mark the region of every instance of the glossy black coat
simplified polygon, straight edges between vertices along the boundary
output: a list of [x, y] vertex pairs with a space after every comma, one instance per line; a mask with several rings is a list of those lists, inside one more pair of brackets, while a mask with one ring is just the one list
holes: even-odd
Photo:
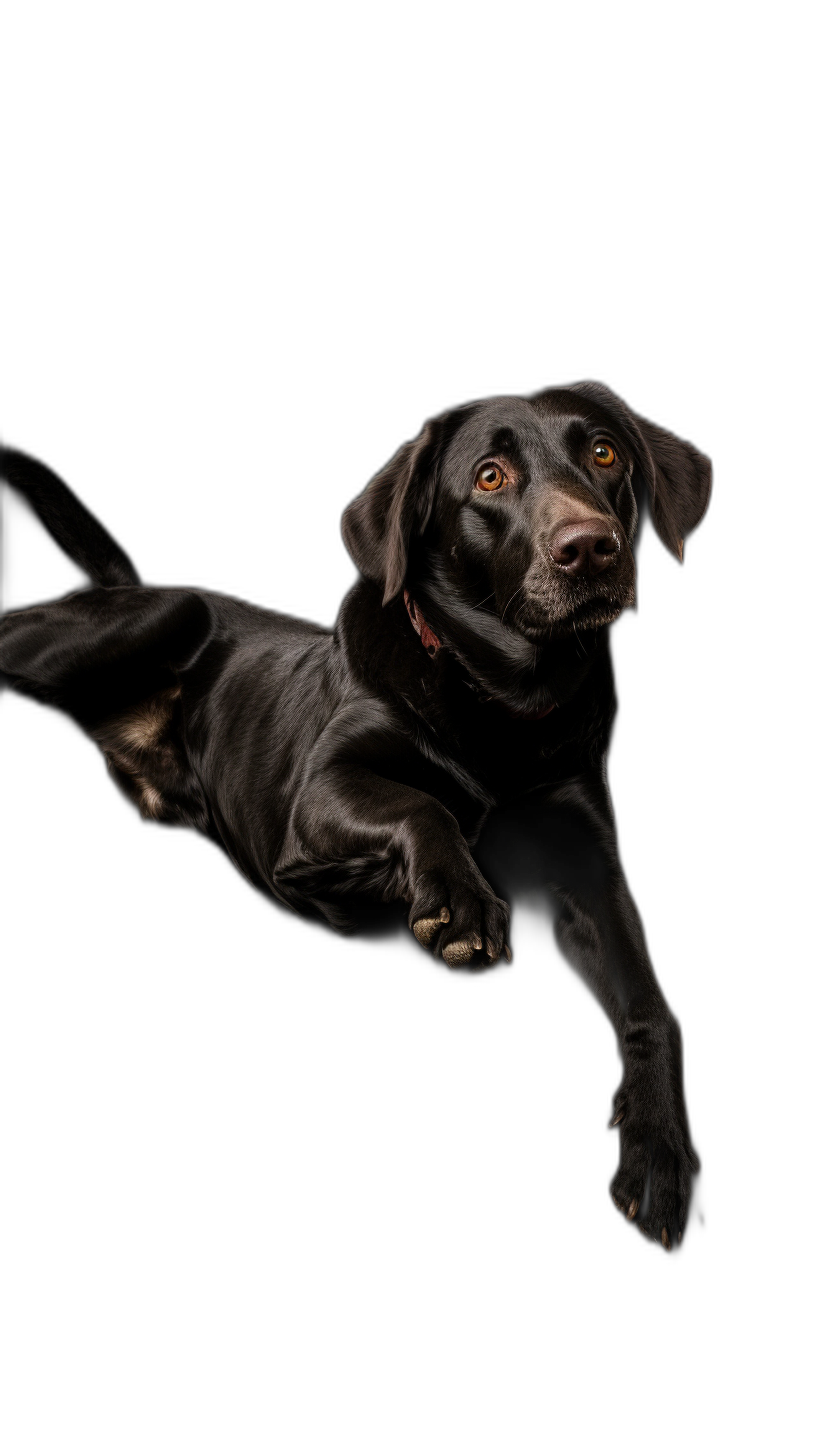
[[[509, 906], [494, 890], [510, 867], [553, 887], [560, 903], [559, 936], [565, 951], [590, 981], [618, 1032], [625, 1072], [613, 1109], [621, 1130], [621, 1162], [611, 1190], [618, 1207], [667, 1247], [682, 1236], [696, 1162], [683, 1100], [680, 1031], [659, 990], [619, 861], [604, 766], [615, 705], [607, 626], [634, 598], [634, 544], [639, 502], [647, 501], [663, 542], [678, 553], [709, 499], [710, 463], [691, 446], [636, 416], [602, 385], [583, 384], [524, 399], [498, 399], [469, 404], [430, 421], [373, 480], [343, 516], [344, 539], [361, 572], [331, 631], [202, 590], [143, 587], [124, 553], [51, 470], [16, 451], [0, 456], [1, 473], [28, 498], [50, 532], [98, 583], [92, 589], [0, 618], [0, 671], [15, 689], [66, 710], [98, 741], [118, 782], [148, 816], [196, 827], [216, 840], [252, 882], [298, 911], [350, 929], [373, 903], [405, 902], [416, 938], [454, 965], [490, 963], [507, 948]], [[554, 538], [567, 543], [587, 521], [606, 543], [598, 574], [569, 565], [569, 549], [550, 550]], [[490, 811], [494, 829], [479, 862], [473, 852]], [[499, 489], [481, 489], [485, 465]]]

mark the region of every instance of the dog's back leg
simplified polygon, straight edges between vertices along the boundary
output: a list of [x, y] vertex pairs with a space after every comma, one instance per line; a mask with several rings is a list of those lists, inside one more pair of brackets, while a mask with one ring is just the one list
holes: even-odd
[[194, 591], [135, 586], [92, 590], [0, 617], [0, 673], [16, 691], [67, 711], [102, 747], [114, 777], [146, 816], [190, 823], [205, 829], [206, 811], [203, 795], [191, 771], [183, 743], [184, 705], [179, 677], [204, 646], [211, 633], [211, 615], [205, 599]]

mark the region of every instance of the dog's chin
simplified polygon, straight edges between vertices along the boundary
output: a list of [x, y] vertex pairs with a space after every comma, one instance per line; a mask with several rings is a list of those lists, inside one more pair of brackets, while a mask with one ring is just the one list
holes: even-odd
[[549, 639], [571, 636], [578, 632], [597, 630], [614, 622], [626, 607], [634, 605], [634, 594], [632, 590], [623, 597], [608, 595], [599, 595], [577, 603], [555, 602], [551, 599], [540, 599], [529, 597], [523, 602], [516, 614], [515, 626], [530, 641], [536, 643]]

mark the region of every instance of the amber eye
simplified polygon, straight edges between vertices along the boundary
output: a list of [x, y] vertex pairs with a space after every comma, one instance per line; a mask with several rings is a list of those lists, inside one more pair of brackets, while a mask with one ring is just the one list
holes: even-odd
[[476, 483], [477, 488], [486, 491], [495, 491], [507, 483], [507, 476], [495, 462], [490, 462], [481, 468], [477, 476]]
[[605, 442], [599, 442], [593, 448], [593, 458], [595, 463], [603, 467], [607, 467], [613, 464], [616, 458], [615, 452], [611, 446]]

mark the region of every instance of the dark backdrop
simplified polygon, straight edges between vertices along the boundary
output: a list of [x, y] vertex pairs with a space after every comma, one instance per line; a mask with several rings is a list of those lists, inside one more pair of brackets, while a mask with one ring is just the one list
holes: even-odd
[[[561, 245], [481, 269], [470, 230], [420, 251], [381, 234], [376, 245], [311, 232], [258, 244], [249, 231], [220, 253], [193, 228], [154, 250], [116, 239], [76, 272], [43, 255], [15, 299], [15, 340], [4, 361], [3, 431], [55, 466], [117, 535], [149, 581], [209, 588], [330, 625], [355, 574], [340, 539], [341, 511], [430, 415], [470, 400], [591, 379], [607, 384], [637, 413], [693, 443], [715, 463], [710, 513], [688, 543], [682, 568], [642, 530], [637, 613], [615, 630], [622, 706], [610, 767], [624, 860], [663, 989], [684, 1030], [689, 1113], [702, 1166], [702, 1226], [680, 1262], [641, 1242], [608, 1200], [619, 1138], [607, 1127], [620, 1074], [611, 1028], [523, 906], [513, 926], [514, 967], [461, 981], [441, 974], [411, 941], [341, 942], [256, 895], [219, 851], [191, 835], [147, 826], [119, 798], [96, 749], [64, 718], [14, 694], [0, 701], [4, 773], [4, 945], [10, 976], [23, 1204], [57, 1279], [75, 1259], [113, 1289], [149, 1289], [189, 1310], [219, 1290], [279, 1291], [283, 1274], [318, 1292], [324, 1313], [350, 1277], [387, 1295], [397, 1277], [437, 1269], [437, 1292], [457, 1273], [538, 1301], [564, 1273], [630, 1288], [635, 1275], [685, 1301], [717, 1290], [745, 1232], [733, 1209], [744, 1155], [745, 1069], [738, 999], [752, 996], [763, 948], [752, 899], [740, 753], [746, 693], [734, 655], [729, 551], [745, 446], [734, 434], [733, 385], [749, 347], [718, 249], [630, 261], [626, 277]], [[5, 611], [61, 596], [83, 584], [11, 491], [3, 491], [0, 589]]]

